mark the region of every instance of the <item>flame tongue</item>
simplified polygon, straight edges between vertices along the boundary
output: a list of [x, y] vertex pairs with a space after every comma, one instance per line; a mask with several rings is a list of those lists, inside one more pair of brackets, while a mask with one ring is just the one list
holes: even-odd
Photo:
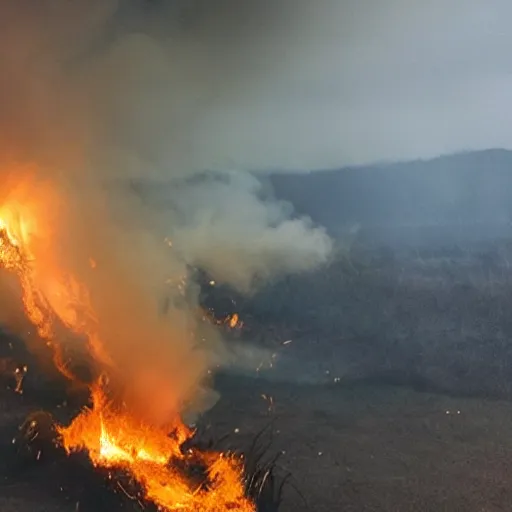
[[[167, 429], [157, 428], [140, 422], [126, 412], [117, 410], [108, 401], [99, 385], [93, 388], [93, 407], [83, 411], [69, 426], [58, 429], [63, 445], [68, 452], [86, 450], [95, 466], [125, 470], [135, 478], [144, 488], [146, 497], [164, 510], [180, 510], [205, 512], [233, 510], [247, 512], [254, 512], [254, 505], [245, 497], [241, 462], [237, 457], [213, 452], [202, 453], [190, 450], [183, 454], [181, 447], [194, 433], [178, 420]], [[197, 483], [186, 472], [198, 467], [204, 471], [203, 481]]]
[[[142, 487], [145, 498], [155, 503], [162, 511], [219, 512], [226, 511], [255, 512], [255, 506], [245, 495], [241, 459], [233, 455], [214, 452], [201, 452], [192, 449], [182, 452], [182, 444], [194, 434], [181, 420], [177, 414], [171, 424], [163, 426], [141, 421], [120, 399], [115, 403], [107, 399], [106, 380], [99, 379], [91, 388], [92, 406], [82, 411], [67, 427], [61, 426], [58, 430], [62, 444], [67, 452], [86, 451], [94, 466], [125, 471]], [[30, 321], [36, 326], [38, 334], [54, 351], [54, 360], [59, 370], [69, 378], [73, 378], [65, 364], [61, 345], [55, 341], [54, 320], [59, 319], [61, 323], [74, 333], [87, 338], [89, 351], [102, 368], [114, 369], [98, 335], [94, 312], [88, 300], [88, 291], [71, 276], [61, 273], [47, 253], [50, 243], [46, 242], [44, 255], [40, 258], [38, 250], [32, 251], [31, 236], [39, 213], [16, 198], [0, 207], [0, 265], [17, 275], [21, 285], [25, 310]], [[72, 305], [78, 302], [86, 314], [79, 316]], [[190, 475], [199, 470], [200, 481]]]
[[[137, 420], [128, 413], [108, 402], [100, 384], [94, 384], [92, 391], [93, 405], [76, 417], [69, 427], [61, 427], [59, 431], [63, 444], [67, 451], [87, 450], [92, 461], [95, 465], [111, 466], [133, 464], [143, 461], [165, 465], [171, 457], [181, 456], [180, 446], [193, 434], [190, 430], [178, 420], [175, 425], [166, 428], [158, 429]], [[172, 432], [172, 437], [167, 435], [168, 430]]]

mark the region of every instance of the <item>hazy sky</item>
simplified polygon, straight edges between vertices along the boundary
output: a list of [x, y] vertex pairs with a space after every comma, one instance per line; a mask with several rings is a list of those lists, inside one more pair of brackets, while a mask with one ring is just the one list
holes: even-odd
[[[255, 167], [278, 166], [308, 168], [329, 167], [376, 160], [413, 158], [466, 149], [493, 147], [512, 147], [512, 32], [510, 28], [512, 5], [508, 0], [316, 0], [278, 0], [273, 2], [261, 1], [260, 18], [252, 11], [251, 31], [239, 33], [233, 38], [251, 71], [251, 86], [219, 101], [201, 122], [204, 143], [220, 148], [231, 147], [232, 162]], [[236, 8], [234, 2], [216, 2], [231, 5], [229, 28], [244, 25], [239, 21], [249, 2], [241, 1]]]
[[[51, 135], [60, 148], [75, 144], [83, 136], [101, 138], [102, 146], [119, 147], [156, 166], [173, 167], [173, 174], [206, 169], [314, 169], [379, 160], [416, 158], [465, 149], [512, 146], [512, 57], [511, 4], [509, 0], [131, 0], [80, 0], [71, 3], [63, 0], [19, 1], [1, 3], [0, 32], [0, 64], [5, 71], [0, 78], [0, 122], [9, 127], [2, 131], [14, 138], [17, 125], [30, 126], [35, 145], [49, 146]], [[49, 131], [47, 116], [55, 120]]]

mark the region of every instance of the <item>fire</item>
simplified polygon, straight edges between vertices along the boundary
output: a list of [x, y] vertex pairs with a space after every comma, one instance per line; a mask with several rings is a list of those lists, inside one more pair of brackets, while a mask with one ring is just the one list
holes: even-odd
[[[140, 485], [146, 499], [152, 501], [163, 511], [182, 511], [216, 512], [231, 510], [243, 512], [255, 512], [255, 506], [245, 495], [242, 460], [235, 455], [215, 452], [201, 452], [194, 448], [184, 449], [183, 444], [195, 434], [181, 420], [177, 413], [171, 425], [153, 425], [143, 421], [122, 401], [111, 400], [107, 389], [108, 377], [103, 377], [91, 387], [91, 407], [85, 409], [67, 426], [58, 427], [61, 444], [67, 452], [86, 451], [94, 466], [127, 473]], [[84, 337], [88, 342], [87, 348], [104, 372], [116, 370], [101, 342], [97, 322], [87, 289], [68, 272], [60, 268], [51, 251], [51, 224], [45, 216], [47, 197], [33, 202], [25, 187], [16, 187], [0, 207], [0, 265], [17, 276], [21, 285], [24, 308], [29, 319], [36, 328], [39, 335], [54, 351], [56, 365], [68, 378], [74, 378], [67, 370], [60, 343], [56, 341], [56, 320], [71, 331]], [[86, 262], [93, 272], [97, 261], [87, 256]], [[38, 188], [36, 193], [41, 199], [42, 190]], [[229, 322], [238, 323], [238, 315]]]
[[236, 328], [239, 322], [239, 315], [236, 313], [229, 318], [229, 322], [228, 323], [230, 328]]
[[[21, 287], [24, 310], [29, 320], [35, 327], [38, 335], [53, 350], [55, 366], [68, 378], [73, 379], [67, 368], [67, 363], [62, 344], [57, 342], [56, 320], [78, 335], [85, 336], [88, 341], [90, 352], [99, 360], [105, 363], [108, 359], [94, 330], [93, 313], [88, 300], [88, 292], [72, 275], [60, 269], [51, 251], [52, 227], [58, 212], [52, 210], [59, 201], [55, 191], [51, 190], [46, 183], [39, 183], [29, 174], [12, 188], [0, 208], [0, 262], [3, 267], [17, 275]], [[77, 305], [85, 313], [81, 315], [77, 315]]]
[[[92, 390], [93, 406], [83, 411], [69, 426], [59, 428], [63, 445], [68, 452], [86, 450], [95, 466], [126, 471], [143, 487], [147, 498], [164, 510], [179, 510], [205, 512], [233, 510], [244, 512], [254, 512], [254, 506], [244, 495], [242, 460], [233, 455], [214, 452], [199, 452], [193, 449], [182, 451], [182, 446], [194, 433], [177, 418], [176, 423], [165, 428], [155, 427], [139, 421], [127, 412], [116, 408], [108, 402], [100, 385], [96, 385]], [[191, 474], [193, 469], [201, 471], [201, 478], [197, 482]]]
[[3, 265], [7, 270], [14, 271], [19, 277], [23, 293], [23, 300], [26, 312], [30, 320], [36, 327], [40, 336], [44, 339], [51, 339], [52, 331], [50, 318], [45, 313], [43, 309], [46, 305], [44, 299], [36, 291], [33, 286], [33, 275], [29, 263], [30, 254], [20, 246], [19, 238], [14, 235], [6, 221], [0, 218], [0, 259]]

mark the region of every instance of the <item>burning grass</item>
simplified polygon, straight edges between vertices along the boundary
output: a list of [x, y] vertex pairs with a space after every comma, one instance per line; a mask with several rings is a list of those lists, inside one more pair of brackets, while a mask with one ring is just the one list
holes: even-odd
[[[144, 419], [125, 401], [123, 393], [116, 395], [110, 385], [110, 378], [119, 373], [99, 339], [94, 312], [90, 304], [87, 290], [71, 276], [59, 271], [48, 252], [48, 242], [41, 260], [31, 246], [37, 217], [30, 207], [16, 197], [0, 209], [0, 264], [19, 278], [26, 314], [47, 346], [53, 351], [55, 364], [62, 374], [72, 381], [76, 379], [60, 343], [56, 341], [55, 324], [60, 323], [72, 333], [86, 338], [88, 353], [101, 370], [89, 386], [90, 405], [82, 409], [68, 425], [46, 425], [49, 421], [44, 415], [29, 420], [22, 428], [23, 436], [38, 460], [43, 452], [41, 444], [41, 428], [51, 433], [58, 450], [64, 451], [69, 460], [85, 455], [92, 466], [109, 480], [115, 480], [121, 489], [125, 489], [121, 482], [127, 480], [136, 492], [125, 494], [142, 503], [152, 503], [161, 511], [221, 512], [226, 511], [253, 512], [257, 510], [275, 510], [281, 494], [274, 492], [273, 465], [260, 468], [259, 460], [246, 462], [243, 455], [211, 449], [199, 450], [198, 445], [190, 442], [196, 433], [183, 423], [177, 410], [166, 424], [155, 425]], [[234, 315], [225, 322], [233, 329], [239, 324], [238, 316]], [[77, 301], [85, 312], [81, 317], [73, 306]], [[46, 292], [49, 288], [52, 292], [49, 299]]]
[[[145, 490], [146, 498], [165, 510], [221, 511], [225, 510], [254, 511], [255, 507], [245, 494], [242, 461], [234, 455], [214, 452], [200, 452], [191, 448], [182, 452], [182, 444], [193, 436], [193, 432], [179, 421], [164, 428], [157, 428], [136, 419], [127, 412], [118, 409], [108, 402], [102, 388], [98, 384], [92, 391], [93, 404], [90, 409], [85, 409], [69, 426], [58, 429], [64, 447], [68, 453], [85, 450], [95, 467], [114, 468], [128, 472]], [[199, 479], [192, 476], [199, 468], [202, 475]]]
[[[105, 441], [103, 454], [97, 455], [111, 460], [109, 464], [96, 465], [85, 450], [67, 452], [61, 434], [62, 428], [51, 415], [43, 411], [30, 414], [20, 426], [11, 446], [11, 455], [5, 475], [6, 483], [28, 481], [50, 493], [75, 503], [80, 511], [110, 510], [123, 504], [143, 510], [169, 510], [149, 498], [148, 490], [123, 462], [131, 456], [113, 449], [110, 439]], [[281, 491], [286, 480], [276, 476], [276, 459], [264, 460], [270, 446], [262, 442], [264, 430], [244, 453], [236, 456], [237, 460], [243, 461], [240, 467], [243, 472], [243, 493], [254, 505], [252, 510], [259, 512], [276, 512], [281, 504]], [[210, 473], [204, 463], [204, 454], [220, 453], [220, 444], [229, 444], [229, 439], [223, 438], [215, 441], [196, 430], [191, 438], [178, 447], [178, 452], [170, 456], [166, 464], [169, 469], [159, 469], [166, 477], [172, 470], [187, 486], [201, 490], [218, 488], [219, 475]], [[221, 499], [208, 508], [200, 504], [191, 508], [175, 504], [170, 510], [223, 510]], [[142, 466], [151, 467], [150, 454], [139, 454]], [[240, 510], [234, 505], [228, 505], [228, 510]], [[163, 462], [157, 459], [155, 465], [162, 468]], [[171, 437], [174, 446], [178, 436]], [[4, 460], [9, 453], [4, 451]], [[230, 453], [230, 449], [223, 452]]]

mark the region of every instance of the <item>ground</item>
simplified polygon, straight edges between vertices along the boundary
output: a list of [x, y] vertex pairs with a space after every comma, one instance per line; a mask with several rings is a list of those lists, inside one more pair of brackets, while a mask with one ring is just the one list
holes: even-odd
[[[423, 247], [356, 246], [326, 269], [307, 275], [287, 278], [246, 299], [224, 289], [205, 290], [202, 300], [222, 317], [237, 311], [244, 322], [243, 330], [228, 333], [237, 349], [256, 347], [274, 355], [272, 369], [265, 365], [258, 370], [230, 369], [215, 381], [222, 398], [200, 421], [218, 437], [229, 432], [231, 445], [244, 447], [267, 425], [274, 434], [268, 455], [282, 453], [277, 465], [282, 474], [290, 473], [281, 512], [368, 511], [447, 511], [476, 512], [510, 510], [512, 501], [512, 366], [511, 322], [512, 244], [506, 239], [462, 245], [444, 242]], [[1, 480], [0, 512], [116, 511], [113, 503], [92, 507], [59, 489], [59, 472], [51, 489], [41, 483], [45, 469], [35, 468], [29, 476]], [[10, 443], [19, 422], [34, 408], [43, 407], [58, 414], [53, 404], [5, 393], [0, 394], [0, 468], [8, 470]]]
[[[506, 402], [464, 398], [452, 398], [437, 394], [423, 393], [404, 388], [382, 386], [290, 386], [232, 382], [225, 385], [233, 391], [224, 394], [224, 400], [211, 415], [217, 424], [234, 421], [241, 432], [250, 436], [271, 417], [275, 418], [274, 448], [285, 452], [279, 462], [283, 470], [291, 473], [293, 486], [288, 487], [283, 510], [342, 511], [485, 511], [509, 510], [512, 499], [512, 406]], [[274, 411], [270, 414], [262, 393], [273, 396]], [[303, 502], [304, 497], [310, 509]]]
[[[456, 511], [492, 511], [509, 510], [512, 496], [512, 406], [506, 402], [467, 398], [453, 398], [395, 387], [358, 386], [300, 386], [241, 378], [225, 377], [219, 384], [224, 397], [203, 421], [211, 423], [218, 432], [236, 431], [243, 445], [272, 420], [275, 433], [270, 451], [284, 451], [279, 461], [280, 471], [292, 473], [281, 510], [286, 511]], [[0, 510], [7, 512], [48, 512], [84, 510], [65, 495], [45, 494], [44, 489], [21, 483], [2, 487], [0, 494]], [[13, 410], [4, 412], [2, 418], [11, 425]], [[269, 401], [262, 398], [263, 394], [274, 399], [269, 411]], [[19, 408], [20, 417], [27, 411]]]

